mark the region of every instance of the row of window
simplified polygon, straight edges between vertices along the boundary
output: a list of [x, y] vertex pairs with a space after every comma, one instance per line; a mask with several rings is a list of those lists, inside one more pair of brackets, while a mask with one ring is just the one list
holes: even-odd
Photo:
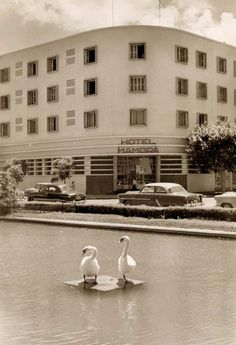
[[[141, 59], [145, 58], [145, 43], [130, 43], [130, 54], [129, 56], [131, 60], [136, 59]], [[98, 47], [95, 46], [84, 49], [84, 64], [89, 64], [97, 62], [97, 48]], [[59, 57], [58, 55], [49, 57], [47, 59], [47, 73], [58, 71], [59, 69]], [[36, 61], [31, 61], [27, 63], [27, 76], [29, 77], [38, 75], [38, 60], [34, 60]], [[0, 70], [0, 81], [1, 83], [10, 81], [10, 68], [8, 67]], [[67, 63], [70, 64], [73, 60], [68, 60], [68, 56], [73, 56], [74, 58], [75, 52], [74, 48], [66, 51]]]
[[[58, 91], [58, 85], [54, 86], [52, 86], [47, 88], [47, 102], [57, 102], [59, 98]], [[32, 90], [28, 90], [27, 93], [27, 104], [30, 105], [37, 105], [38, 103], [38, 89], [34, 89]], [[10, 109], [10, 95], [5, 95], [0, 97], [0, 109]], [[17, 90], [20, 91], [22, 90]], [[17, 91], [16, 94], [17, 96]]]
[[[129, 90], [131, 93], [142, 92], [146, 92], [146, 76], [141, 75], [137, 76], [129, 76]], [[97, 95], [97, 80], [95, 77], [94, 79], [84, 80], [84, 96]], [[176, 94], [188, 96], [188, 79], [185, 79], [177, 77], [176, 80]], [[47, 87], [47, 102], [56, 102], [59, 100], [58, 85]], [[207, 83], [196, 81], [197, 93], [197, 98], [202, 99], [207, 99]], [[27, 105], [38, 105], [38, 89], [27, 90]], [[217, 86], [217, 101], [225, 103], [227, 102], [227, 87]], [[0, 97], [0, 109], [10, 109], [10, 95], [4, 95]], [[67, 94], [71, 94], [75, 92], [73, 88], [67, 88]], [[234, 90], [234, 103], [236, 106], [236, 90]], [[16, 90], [16, 97], [18, 95], [17, 92], [21, 91], [20, 95], [22, 96], [22, 90]], [[68, 90], [72, 91], [74, 92], [68, 92]]]
[[[176, 46], [175, 48], [175, 52], [176, 62], [186, 64], [188, 63], [188, 48], [180, 46]], [[196, 65], [197, 67], [206, 69], [207, 67], [207, 54], [206, 52], [196, 51]], [[227, 73], [227, 59], [222, 57], [217, 56], [216, 59], [216, 69], [218, 73]], [[234, 76], [236, 76], [236, 61], [234, 61]]]
[[[146, 43], [129, 43], [129, 58], [132, 60], [138, 60], [146, 58]], [[175, 61], [179, 63], [187, 64], [189, 59], [188, 48], [176, 45], [175, 48]], [[97, 46], [95, 46], [84, 49], [84, 64], [89, 64], [97, 62]], [[59, 69], [59, 55], [47, 57], [46, 69], [48, 73], [58, 71]], [[196, 66], [200, 68], [207, 69], [207, 52], [196, 51]], [[221, 57], [217, 56], [216, 61], [216, 69], [218, 73], [227, 73], [227, 62], [226, 58]], [[38, 60], [27, 62], [27, 76], [29, 77], [38, 75]], [[1, 83], [10, 81], [10, 68], [9, 67], [0, 69], [0, 81]], [[66, 51], [67, 63], [74, 63], [75, 50], [74, 48]], [[236, 61], [234, 61], [234, 76], [236, 76]]]
[[[142, 125], [147, 126], [147, 109], [130, 109], [130, 125]], [[94, 111], [84, 112], [84, 128], [98, 127], [98, 114], [97, 110], [92, 110]], [[176, 126], [178, 127], [187, 128], [189, 125], [189, 111], [177, 110], [176, 115]], [[59, 118], [56, 114], [56, 116], [51, 116], [47, 117], [47, 132], [57, 132], [59, 129]], [[38, 118], [27, 119], [27, 134], [38, 134]], [[0, 137], [6, 137], [10, 136], [10, 122], [0, 123]], [[201, 125], [208, 122], [208, 115], [204, 113], [197, 113], [197, 124]], [[217, 120], [223, 121], [227, 121], [227, 116], [218, 116]], [[20, 119], [20, 123], [22, 126], [22, 119]]]
[[[58, 71], [59, 66], [58, 59], [59, 61], [59, 57], [57, 56], [53, 56], [48, 58], [47, 59], [47, 70], [48, 74], [50, 72]], [[27, 75], [28, 77], [33, 76], [37, 76], [38, 74], [38, 61], [36, 60], [28, 63], [27, 64]], [[10, 68], [8, 67], [0, 70], [0, 81], [1, 83], [10, 81]]]
[[[28, 175], [50, 175], [52, 174], [53, 166], [53, 161], [59, 157], [54, 157], [56, 158], [42, 158], [32, 159], [22, 160], [22, 163], [27, 166], [27, 171]], [[85, 162], [84, 157], [72, 157], [73, 163], [72, 175], [73, 174], [84, 174], [85, 170]]]
[[[188, 94], [188, 79], [178, 78], [176, 78], [176, 94], [178, 95], [182, 95], [187, 96]], [[198, 99], [207, 99], [207, 83], [205, 83], [197, 81], [196, 84], [196, 95]], [[227, 101], [227, 87], [217, 86], [217, 101], [220, 102], [226, 103]], [[234, 90], [234, 103], [236, 106], [236, 90]]]

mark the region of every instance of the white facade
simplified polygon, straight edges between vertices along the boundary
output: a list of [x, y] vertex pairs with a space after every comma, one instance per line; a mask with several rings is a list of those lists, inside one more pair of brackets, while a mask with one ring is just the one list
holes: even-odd
[[[220, 116], [234, 122], [236, 118], [236, 76], [236, 48], [231, 46], [175, 29], [147, 26], [126, 26], [100, 29], [82, 33], [70, 37], [7, 54], [0, 57], [0, 95], [1, 99], [0, 120], [1, 131], [0, 144], [0, 161], [13, 157], [27, 161], [30, 175], [25, 178], [24, 187], [33, 185], [37, 182], [50, 180], [51, 162], [53, 158], [61, 156], [72, 156], [78, 164], [73, 179], [76, 183], [76, 188], [88, 193], [107, 193], [121, 189], [130, 188], [133, 178], [139, 179], [139, 183], [155, 180], [180, 182], [191, 190], [196, 190], [197, 175], [190, 178], [184, 147], [186, 138], [197, 124], [199, 119], [214, 123]], [[87, 90], [92, 94], [86, 96]]]

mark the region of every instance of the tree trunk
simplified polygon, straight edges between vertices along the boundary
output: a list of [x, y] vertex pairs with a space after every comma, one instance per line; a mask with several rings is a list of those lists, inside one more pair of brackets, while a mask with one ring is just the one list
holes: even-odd
[[221, 189], [222, 193], [224, 193], [226, 189], [226, 170], [224, 168], [220, 168], [220, 173], [221, 185]]

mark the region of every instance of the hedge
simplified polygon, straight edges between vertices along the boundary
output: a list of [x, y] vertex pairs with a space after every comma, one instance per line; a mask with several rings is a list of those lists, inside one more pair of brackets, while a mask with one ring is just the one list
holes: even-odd
[[105, 214], [109, 214], [120, 215], [126, 217], [139, 217], [151, 219], [152, 218], [175, 219], [200, 219], [224, 221], [236, 222], [236, 209], [216, 208], [182, 207], [168, 207], [164, 208], [137, 206], [139, 207], [131, 206], [127, 206], [119, 205], [115, 206], [101, 205], [90, 205], [75, 203], [64, 203], [58, 202], [54, 203], [46, 202], [29, 202], [25, 205], [25, 209], [44, 211], [52, 211], [69, 212], [82, 213]]

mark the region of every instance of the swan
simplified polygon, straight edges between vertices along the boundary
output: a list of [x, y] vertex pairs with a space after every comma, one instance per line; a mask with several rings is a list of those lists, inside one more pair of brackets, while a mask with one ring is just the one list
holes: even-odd
[[[81, 261], [80, 268], [81, 271], [84, 279], [84, 283], [86, 283], [86, 276], [95, 276], [95, 283], [97, 283], [97, 277], [98, 273], [100, 270], [100, 266], [99, 266], [97, 258], [98, 252], [97, 248], [94, 246], [85, 246], [83, 250], [81, 256], [84, 256]], [[84, 255], [87, 254], [89, 255]]]
[[118, 271], [122, 274], [124, 279], [126, 283], [128, 282], [126, 278], [126, 273], [128, 273], [134, 270], [136, 266], [136, 263], [134, 259], [129, 255], [128, 254], [128, 250], [130, 242], [130, 238], [128, 236], [124, 236], [120, 238], [119, 243], [123, 243], [124, 241], [124, 246], [123, 251], [121, 255], [118, 260]]

